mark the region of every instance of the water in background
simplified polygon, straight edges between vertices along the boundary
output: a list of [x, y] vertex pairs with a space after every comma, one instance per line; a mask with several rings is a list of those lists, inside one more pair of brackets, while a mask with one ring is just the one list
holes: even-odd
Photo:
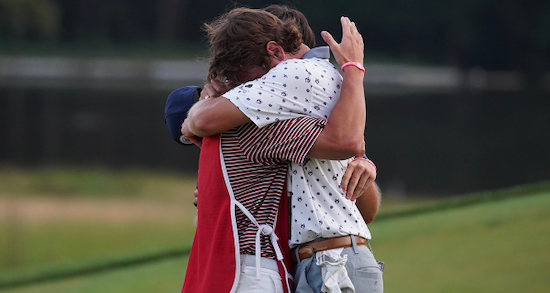
[[[444, 94], [401, 94], [368, 95], [368, 119], [366, 135], [367, 153], [378, 167], [378, 183], [388, 196], [401, 196], [427, 194], [456, 194], [498, 188], [550, 179], [550, 94], [528, 94], [520, 92], [493, 92], [484, 93]], [[0, 163], [29, 166], [55, 165], [102, 166], [112, 168], [124, 168], [137, 167], [168, 170], [196, 174], [199, 152], [195, 146], [182, 146], [171, 140], [164, 123], [164, 102], [170, 91], [143, 87], [131, 89], [36, 87], [32, 88], [3, 86], [0, 91]]]

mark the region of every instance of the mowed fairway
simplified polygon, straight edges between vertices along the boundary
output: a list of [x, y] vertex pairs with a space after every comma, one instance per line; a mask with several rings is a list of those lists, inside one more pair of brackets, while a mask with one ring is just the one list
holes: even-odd
[[386, 220], [370, 225], [374, 237], [373, 246], [376, 257], [387, 264], [384, 272], [385, 292], [484, 292], [550, 292], [550, 191], [537, 195], [518, 197], [414, 216]]
[[[374, 238], [372, 246], [378, 259], [386, 262], [384, 274], [385, 292], [550, 292], [550, 197], [550, 191], [547, 189], [530, 194], [465, 206], [401, 217], [387, 217], [376, 220], [370, 226]], [[51, 282], [6, 289], [2, 293], [51, 292], [114, 292], [120, 293], [153, 292], [180, 292], [187, 258], [174, 258], [166, 260]]]
[[187, 258], [174, 258], [145, 265], [137, 266], [125, 269], [114, 270], [66, 279], [62, 281], [43, 283], [10, 289], [0, 290], [3, 293], [25, 293], [29, 292], [38, 293], [71, 293], [75, 292], [98, 293], [173, 293], [180, 292], [183, 281]]

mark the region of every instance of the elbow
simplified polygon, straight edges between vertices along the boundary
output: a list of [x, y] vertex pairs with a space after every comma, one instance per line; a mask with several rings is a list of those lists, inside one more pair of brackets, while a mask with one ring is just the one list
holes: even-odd
[[360, 157], [362, 157], [366, 152], [366, 146], [363, 137], [361, 137], [361, 140], [354, 143], [354, 148], [355, 156]]
[[330, 155], [322, 156], [317, 157], [334, 160], [340, 160], [347, 159], [353, 157], [362, 157], [365, 152], [365, 144], [363, 140], [359, 142], [355, 140], [340, 140], [338, 141], [332, 141], [331, 146], [326, 148], [331, 150]]
[[366, 150], [365, 143], [363, 137], [361, 136], [362, 137], [352, 138], [340, 144], [346, 149], [342, 150], [344, 151], [350, 156], [362, 157]]
[[361, 213], [364, 220], [367, 224], [371, 223], [375, 218], [378, 213], [380, 207], [381, 199], [381, 193], [379, 188], [377, 184], [373, 182], [362, 196], [358, 198], [356, 203]]
[[372, 222], [375, 218], [376, 217], [376, 213], [375, 213], [371, 215], [365, 215], [363, 218], [366, 224], [368, 224]]
[[362, 136], [358, 139], [351, 136], [343, 137], [334, 136], [333, 133], [323, 130], [307, 156], [309, 158], [320, 158], [334, 160], [342, 160], [357, 156], [362, 157], [365, 152], [365, 144]]
[[362, 212], [362, 216], [364, 220], [367, 224], [371, 223], [375, 218], [378, 212], [378, 208], [377, 206], [371, 208], [367, 211], [363, 213]]

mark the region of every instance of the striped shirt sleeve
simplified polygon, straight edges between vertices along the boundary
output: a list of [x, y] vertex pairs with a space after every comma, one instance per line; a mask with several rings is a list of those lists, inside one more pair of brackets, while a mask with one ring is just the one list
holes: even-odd
[[303, 117], [279, 121], [261, 128], [259, 132], [254, 124], [247, 124], [251, 131], [242, 130], [243, 135], [239, 139], [240, 148], [248, 159], [259, 164], [270, 165], [284, 161], [294, 162], [300, 165], [304, 165], [307, 161], [306, 156], [312, 147], [326, 124], [326, 120], [303, 116]]

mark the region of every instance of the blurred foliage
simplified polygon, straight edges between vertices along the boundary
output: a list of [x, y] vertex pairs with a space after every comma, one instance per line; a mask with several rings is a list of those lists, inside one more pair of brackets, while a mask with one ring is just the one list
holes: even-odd
[[29, 39], [35, 39], [46, 42], [55, 42], [60, 30], [60, 23], [61, 17], [58, 4], [47, 0], [0, 0], [0, 29], [7, 33], [7, 39], [17, 42], [23, 42]]

